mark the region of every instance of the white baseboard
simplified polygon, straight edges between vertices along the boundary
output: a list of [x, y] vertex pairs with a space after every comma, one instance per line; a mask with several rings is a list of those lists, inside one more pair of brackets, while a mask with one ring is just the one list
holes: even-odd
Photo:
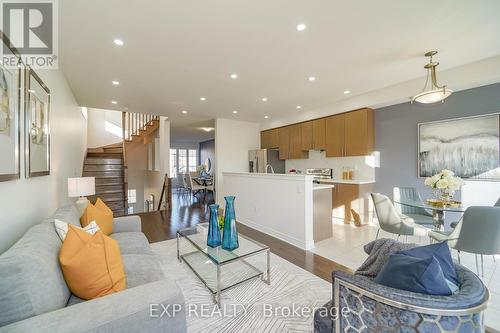
[[238, 217], [237, 220], [238, 222], [256, 230], [267, 234], [304, 250], [310, 250], [311, 248], [307, 249], [306, 246], [305, 241], [296, 238], [289, 235], [283, 233], [272, 228], [258, 224], [246, 218]]

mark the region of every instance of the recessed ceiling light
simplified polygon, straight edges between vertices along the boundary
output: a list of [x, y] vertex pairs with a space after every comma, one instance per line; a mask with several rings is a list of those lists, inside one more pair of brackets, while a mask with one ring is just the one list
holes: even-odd
[[233, 114], [237, 114], [239, 112], [237, 110], [233, 110], [232, 112]]
[[346, 90], [345, 89], [344, 94], [348, 94], [351, 92], [348, 90]]
[[124, 44], [123, 40], [119, 39], [114, 39], [113, 43], [114, 42], [117, 46], [123, 46]]
[[302, 23], [300, 25], [299, 23], [296, 27], [297, 30], [300, 31], [304, 31], [306, 29], [306, 25]]
[[119, 103], [118, 102], [114, 100], [110, 102], [115, 105]]
[[231, 73], [230, 77], [233, 79], [237, 79], [238, 77], [238, 75], [233, 73], [232, 75]]
[[299, 105], [297, 105], [296, 108], [298, 110], [300, 110], [302, 107]]
[[182, 110], [181, 112], [182, 114], [186, 114], [189, 112], [186, 110]]
[[261, 100], [264, 102], [266, 102], [268, 99], [265, 97], [264, 96]]
[[315, 81], [316, 79], [316, 77], [312, 76], [311, 76], [307, 79], [310, 81]]
[[266, 116], [263, 117], [266, 119], [268, 119], [270, 117], [266, 115]]
[[117, 86], [121, 83], [119, 81], [113, 80], [112, 83], [113, 85]]
[[204, 97], [200, 97], [201, 102], [202, 101], [206, 101], [206, 98]]
[[208, 132], [215, 130], [213, 129], [215, 128], [206, 127], [205, 128], [201, 128], [203, 131]]

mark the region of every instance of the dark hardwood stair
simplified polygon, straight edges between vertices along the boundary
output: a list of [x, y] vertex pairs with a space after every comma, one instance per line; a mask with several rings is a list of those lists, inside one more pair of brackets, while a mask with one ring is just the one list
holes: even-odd
[[127, 187], [125, 180], [125, 167], [123, 161], [123, 145], [121, 143], [97, 148], [89, 148], [86, 157], [83, 168], [83, 176], [91, 177], [95, 177], [96, 195], [89, 197], [90, 202], [94, 202], [99, 198], [105, 202], [108, 207], [112, 210], [115, 217], [126, 215], [128, 211], [128, 200], [126, 191]]

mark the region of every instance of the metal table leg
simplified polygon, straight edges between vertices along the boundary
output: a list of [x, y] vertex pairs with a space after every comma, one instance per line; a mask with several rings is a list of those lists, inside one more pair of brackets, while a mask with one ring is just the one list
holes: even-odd
[[177, 238], [177, 260], [178, 258], [179, 262], [182, 262], [180, 258], [179, 249], [179, 243], [180, 237], [179, 233], [176, 234]]
[[220, 309], [220, 303], [221, 289], [220, 272], [220, 265], [217, 265], [217, 285], [216, 302], [217, 305]]
[[445, 230], [444, 229], [445, 211], [438, 209], [434, 209], [432, 210], [433, 214], [434, 226], [434, 230], [441, 231]]
[[269, 286], [271, 283], [271, 278], [270, 261], [270, 250], [267, 250], [267, 280], [266, 282]]

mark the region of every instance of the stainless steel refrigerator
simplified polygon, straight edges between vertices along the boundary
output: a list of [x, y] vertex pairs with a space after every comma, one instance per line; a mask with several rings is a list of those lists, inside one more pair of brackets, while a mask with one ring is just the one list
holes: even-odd
[[251, 150], [248, 152], [249, 166], [249, 172], [254, 173], [278, 173], [285, 174], [285, 160], [279, 160], [279, 151], [276, 149], [258, 149], [256, 150]]

